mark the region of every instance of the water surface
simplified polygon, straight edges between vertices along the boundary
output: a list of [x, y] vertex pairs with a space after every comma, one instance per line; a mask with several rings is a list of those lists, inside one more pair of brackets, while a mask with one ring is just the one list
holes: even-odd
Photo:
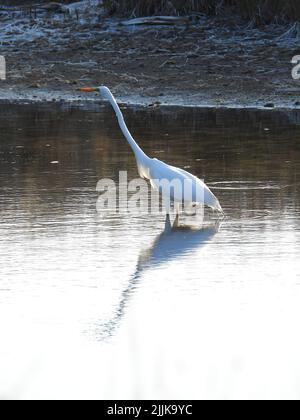
[[0, 337], [0, 396], [18, 398], [300, 398], [300, 341], [297, 334], [300, 315], [300, 211], [300, 172], [299, 113], [214, 110], [148, 109], [124, 110], [129, 127], [146, 153], [192, 172], [206, 181], [218, 196], [226, 214], [225, 220], [217, 226], [210, 222], [203, 230], [164, 230], [165, 222], [163, 215], [96, 213], [96, 182], [103, 177], [118, 180], [119, 170], [128, 170], [129, 180], [138, 177], [134, 157], [118, 128], [110, 107], [96, 105], [70, 107], [63, 104], [43, 105], [3, 105], [0, 114]]

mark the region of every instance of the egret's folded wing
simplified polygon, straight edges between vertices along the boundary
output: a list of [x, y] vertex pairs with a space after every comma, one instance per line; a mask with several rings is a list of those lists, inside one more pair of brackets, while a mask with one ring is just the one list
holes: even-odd
[[[222, 211], [219, 201], [203, 181], [186, 171], [169, 165], [156, 159], [152, 159], [152, 164], [149, 170], [151, 184], [154, 189], [160, 190], [162, 180], [167, 180], [170, 182], [177, 180], [181, 181], [182, 191], [175, 192], [174, 197], [177, 201], [181, 201], [183, 197], [191, 197], [187, 200], [194, 203], [203, 203], [217, 210]], [[184, 184], [188, 181], [187, 191], [188, 195], [184, 193], [186, 185]]]

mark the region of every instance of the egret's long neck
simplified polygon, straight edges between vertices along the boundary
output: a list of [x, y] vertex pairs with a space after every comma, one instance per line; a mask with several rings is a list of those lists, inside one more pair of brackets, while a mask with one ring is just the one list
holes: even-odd
[[129, 131], [127, 127], [122, 113], [115, 99], [110, 91], [107, 91], [105, 96], [108, 99], [112, 106], [115, 112], [118, 119], [119, 125], [123, 133], [132, 149], [135, 154], [137, 160], [140, 161], [145, 161], [149, 159], [148, 157], [142, 150], [135, 141]]

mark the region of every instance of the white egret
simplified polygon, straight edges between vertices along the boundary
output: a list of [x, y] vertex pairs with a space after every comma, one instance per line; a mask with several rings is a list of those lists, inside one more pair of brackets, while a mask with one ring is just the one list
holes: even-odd
[[147, 156], [138, 145], [130, 133], [127, 127], [121, 111], [114, 97], [109, 89], [103, 85], [99, 87], [89, 87], [79, 89], [83, 92], [100, 92], [103, 98], [107, 99], [112, 106], [116, 114], [120, 128], [128, 142], [134, 152], [140, 177], [149, 180], [153, 188], [159, 190], [163, 195], [166, 194], [166, 189], [161, 187], [167, 183], [173, 187], [168, 189], [168, 197], [164, 196], [167, 212], [168, 214], [170, 209], [169, 204], [173, 200], [178, 215], [180, 205], [184, 202], [184, 206], [189, 206], [194, 207], [198, 205], [206, 205], [212, 209], [224, 213], [218, 199], [203, 182], [195, 176], [186, 171], [169, 165], [155, 158], [153, 159]]

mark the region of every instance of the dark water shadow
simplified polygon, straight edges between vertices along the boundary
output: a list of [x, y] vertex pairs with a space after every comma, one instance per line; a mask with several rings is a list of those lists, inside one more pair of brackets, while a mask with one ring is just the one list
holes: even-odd
[[172, 226], [168, 217], [165, 223], [165, 229], [156, 239], [150, 248], [141, 252], [135, 272], [130, 278], [126, 289], [122, 291], [119, 303], [116, 307], [114, 314], [110, 320], [105, 323], [97, 326], [94, 333], [98, 341], [103, 341], [108, 338], [113, 336], [115, 331], [120, 324], [124, 316], [130, 300], [136, 290], [144, 272], [156, 268], [181, 257], [186, 254], [189, 254], [205, 246], [218, 231], [220, 227], [220, 222], [216, 221], [213, 225], [203, 227], [200, 229], [193, 229], [187, 226]]

